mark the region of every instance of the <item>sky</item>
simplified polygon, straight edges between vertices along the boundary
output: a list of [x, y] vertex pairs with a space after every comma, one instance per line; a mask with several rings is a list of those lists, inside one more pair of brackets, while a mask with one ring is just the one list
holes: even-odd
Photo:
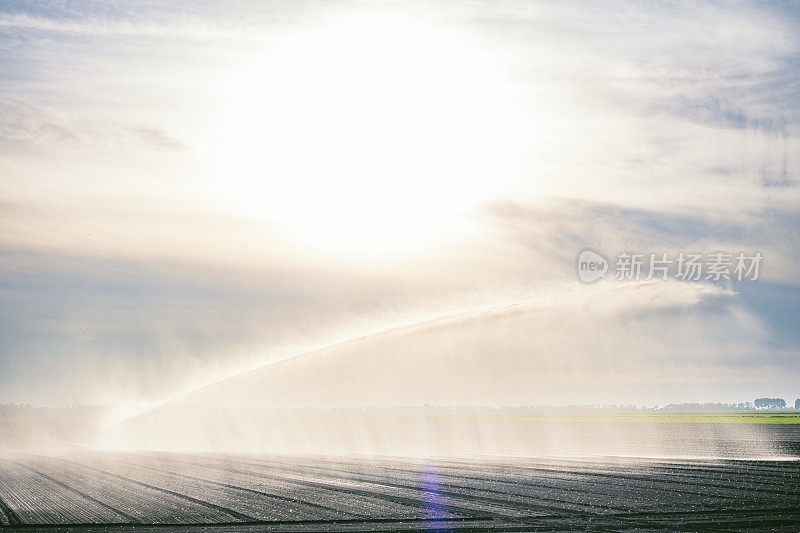
[[[284, 358], [388, 330], [392, 339], [374, 349], [386, 362], [403, 363], [385, 396], [357, 384], [371, 379], [362, 351], [354, 350], [346, 373], [322, 363], [297, 386], [313, 389], [334, 375], [351, 386], [345, 397], [354, 405], [439, 403], [468, 404], [651, 404], [687, 401], [747, 402], [758, 396], [800, 397], [800, 187], [800, 9], [785, 3], [449, 2], [25, 2], [8, 0], [0, 9], [0, 402], [109, 405], [135, 410]], [[575, 259], [587, 248], [611, 260], [620, 253], [761, 252], [760, 279], [740, 282], [618, 281], [580, 282]], [[438, 384], [420, 385], [429, 357], [436, 360]], [[428, 335], [436, 320], [448, 323], [447, 334]], [[325, 406], [331, 395], [314, 395]]]

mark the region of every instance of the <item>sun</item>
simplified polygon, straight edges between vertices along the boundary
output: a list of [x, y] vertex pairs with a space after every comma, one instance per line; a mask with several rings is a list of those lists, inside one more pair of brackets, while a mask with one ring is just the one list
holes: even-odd
[[490, 196], [512, 166], [509, 137], [514, 135], [506, 80], [473, 40], [444, 25], [398, 16], [353, 17], [340, 17], [272, 38], [267, 46], [241, 61], [241, 71], [224, 82], [232, 85], [221, 142], [217, 147], [228, 198], [240, 213], [260, 219], [306, 246], [362, 255], [409, 251], [451, 235], [466, 223], [464, 215], [476, 203]]

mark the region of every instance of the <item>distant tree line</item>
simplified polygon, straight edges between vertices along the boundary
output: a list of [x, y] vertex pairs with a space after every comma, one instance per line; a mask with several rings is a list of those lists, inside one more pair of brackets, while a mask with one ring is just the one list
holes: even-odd
[[62, 415], [71, 416], [95, 416], [104, 410], [104, 407], [96, 406], [80, 406], [76, 405], [65, 407], [37, 407], [30, 404], [4, 403], [6, 404], [0, 404], [0, 418], [38, 417]]
[[778, 398], [757, 398], [754, 402], [755, 407], [758, 409], [783, 409], [786, 407], [786, 403], [784, 399]]
[[32, 412], [35, 408], [30, 404], [24, 404], [8, 403], [6, 404], [0, 404], [0, 416], [9, 416], [23, 414]]
[[673, 403], [660, 408], [656, 408], [656, 410], [663, 411], [686, 412], [698, 412], [721, 411], [744, 410], [752, 410], [754, 405], [750, 402], [743, 402], [741, 403]]

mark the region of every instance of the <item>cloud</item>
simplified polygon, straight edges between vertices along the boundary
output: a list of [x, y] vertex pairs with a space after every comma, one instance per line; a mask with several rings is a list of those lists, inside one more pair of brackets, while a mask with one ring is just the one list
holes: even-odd
[[[0, 17], [0, 28], [4, 28], [8, 31], [22, 31], [51, 32], [71, 36], [106, 37], [110, 36], [148, 38], [165, 38], [189, 40], [234, 39], [248, 38], [248, 34], [244, 31], [228, 30], [210, 25], [202, 25], [187, 23], [165, 24], [154, 21], [89, 17], [77, 18], [58, 18], [20, 14], [13, 14]], [[250, 34], [249, 39], [259, 39], [258, 35]]]
[[[475, 346], [513, 354], [492, 364], [522, 365], [533, 374], [544, 367], [584, 363], [614, 383], [645, 378], [643, 389], [657, 385], [657, 372], [666, 368], [699, 399], [732, 396], [750, 371], [777, 388], [796, 366], [797, 338], [791, 333], [800, 245], [800, 109], [796, 96], [800, 73], [800, 36], [796, 9], [743, 2], [728, 10], [714, 4], [471, 3], [349, 4], [321, 9], [314, 4], [202, 3], [181, 6], [134, 2], [86, 2], [79, 5], [6, 3], [0, 9], [0, 173], [3, 196], [2, 275], [2, 389], [8, 400], [42, 402], [151, 402], [217, 375], [362, 334], [467, 310], [499, 308], [549, 293], [544, 310], [504, 316], [502, 323], [406, 341], [423, 354], [428, 338], [446, 355]], [[364, 147], [332, 148], [349, 111], [317, 76], [303, 76], [329, 37], [355, 19], [368, 26], [376, 12], [387, 26], [397, 13], [433, 29], [431, 42], [470, 70], [485, 65], [511, 113], [473, 135], [480, 101], [443, 90], [462, 128], [465, 145], [443, 137], [422, 117], [408, 113], [408, 135], [381, 135], [380, 127], [395, 128], [385, 114], [372, 113], [354, 138], [375, 142], [368, 166], [353, 160]], [[761, 251], [765, 256], [763, 282], [717, 295], [716, 289], [675, 284], [609, 293], [601, 298], [585, 287], [572, 291], [576, 255], [586, 247], [605, 253], [699, 250]], [[434, 213], [440, 205], [475, 180], [481, 193], [477, 207], [458, 202], [465, 225], [436, 244], [386, 257], [376, 253], [385, 226], [402, 235], [421, 204]], [[394, 199], [392, 224], [381, 225], [347, 211], [353, 232], [371, 228], [378, 237], [353, 253], [312, 243], [296, 227], [335, 226], [342, 198], [352, 200], [350, 211], [387, 217], [381, 206]], [[470, 141], [478, 138], [502, 140], [504, 158], [489, 161], [482, 173], [470, 167]], [[260, 88], [275, 87], [275, 63], [304, 83], [275, 93], [288, 100], [300, 91], [307, 100], [265, 102]], [[404, 151], [412, 141], [434, 152], [446, 143], [448, 164], [424, 169]], [[278, 122], [269, 138], [264, 131], [279, 110], [293, 119], [289, 133]], [[337, 78], [340, 95], [369, 93]], [[365, 180], [340, 183], [354, 167], [365, 169]], [[400, 28], [396, 59], [414, 34]], [[316, 129], [320, 112], [331, 107], [336, 118]], [[402, 79], [423, 95], [430, 80]], [[100, 374], [108, 378], [95, 390], [83, 378]], [[587, 317], [585, 329], [567, 319], [577, 312]], [[533, 362], [524, 359], [529, 347], [545, 354]], [[606, 316], [586, 309], [591, 303], [610, 310]], [[419, 189], [400, 203], [398, 192]], [[394, 81], [393, 63], [381, 71]]]
[[47, 107], [22, 101], [10, 101], [0, 103], [0, 149], [11, 155], [23, 153], [58, 153], [64, 145], [83, 145], [92, 150], [107, 146], [113, 146], [118, 150], [122, 144], [137, 148], [146, 148], [170, 151], [183, 150], [186, 146], [166, 132], [159, 128], [102, 121], [85, 121]]
[[135, 129], [136, 132], [145, 143], [155, 148], [166, 150], [181, 150], [186, 148], [186, 146], [176, 139], [170, 136], [162, 130], [156, 128], [140, 127]]
[[0, 148], [12, 153], [26, 146], [46, 146], [56, 143], [78, 141], [81, 137], [81, 132], [76, 129], [69, 119], [58, 113], [48, 109], [12, 102], [2, 102], [0, 106]]

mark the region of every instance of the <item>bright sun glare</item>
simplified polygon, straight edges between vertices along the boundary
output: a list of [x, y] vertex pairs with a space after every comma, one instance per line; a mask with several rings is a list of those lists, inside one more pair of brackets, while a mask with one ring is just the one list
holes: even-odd
[[490, 195], [508, 170], [512, 159], [507, 140], [512, 133], [507, 85], [475, 41], [441, 26], [434, 28], [415, 19], [362, 17], [345, 21], [338, 19], [277, 38], [246, 62], [246, 70], [230, 81], [233, 107], [219, 152], [221, 177], [234, 197], [227, 198], [240, 213], [257, 218], [309, 246], [362, 256], [406, 251], [447, 236], [464, 224], [463, 214], [472, 205]]

